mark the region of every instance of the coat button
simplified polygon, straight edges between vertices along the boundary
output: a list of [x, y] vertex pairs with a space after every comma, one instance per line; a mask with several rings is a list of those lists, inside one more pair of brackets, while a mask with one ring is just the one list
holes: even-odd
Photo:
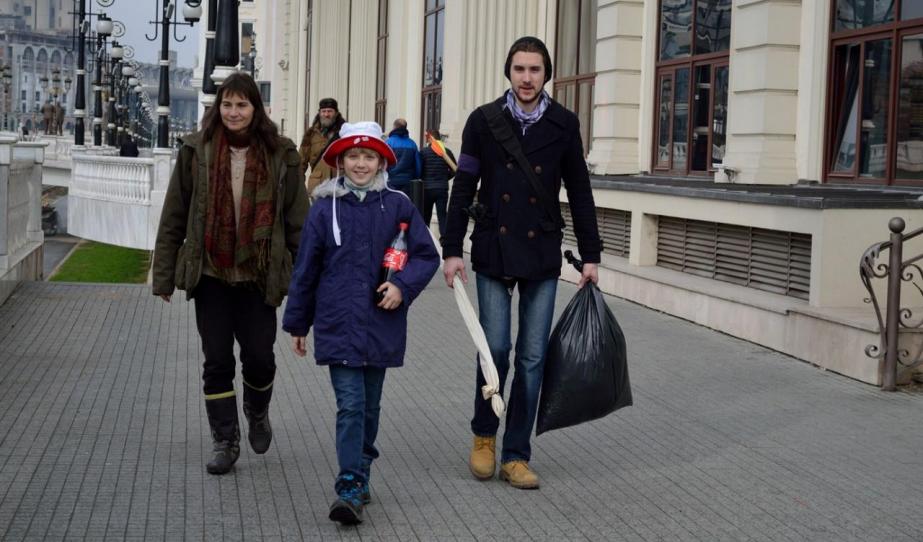
[[541, 166], [535, 166], [534, 168], [534, 172], [537, 174], [541, 174], [542, 173], [542, 169]]
[[533, 196], [531, 197], [529, 197], [529, 203], [531, 204], [535, 204], [537, 201], [537, 199]]
[[506, 169], [512, 170], [514, 167], [512, 162], [507, 162], [506, 166], [508, 168]]
[[535, 237], [535, 233], [532, 229], [527, 232], [527, 236], [530, 240], [531, 239]]
[[504, 235], [507, 233], [507, 229], [505, 226], [501, 226], [499, 229], [500, 233]]
[[511, 198], [510, 195], [511, 194], [506, 193], [502, 195], [502, 200], [505, 202], [509, 202]]

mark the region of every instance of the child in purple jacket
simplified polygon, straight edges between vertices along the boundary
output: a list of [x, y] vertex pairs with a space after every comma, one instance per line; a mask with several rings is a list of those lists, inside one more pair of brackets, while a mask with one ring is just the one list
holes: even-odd
[[[328, 365], [337, 402], [336, 447], [339, 470], [335, 485], [338, 498], [330, 507], [329, 518], [347, 525], [361, 522], [364, 505], [370, 501], [369, 482], [371, 462], [380, 455], [375, 446], [379, 423], [381, 395], [386, 368], [402, 366], [405, 349], [408, 306], [427, 285], [439, 266], [439, 257], [421, 215], [405, 195], [387, 187], [386, 165], [395, 163], [394, 152], [384, 143], [380, 126], [375, 122], [344, 123], [339, 138], [329, 146], [322, 159], [333, 168], [341, 168], [346, 175], [323, 182], [313, 193], [314, 200], [304, 225], [283, 320], [283, 329], [292, 335], [294, 353], [306, 356], [306, 334], [314, 326], [314, 354], [318, 365]], [[383, 254], [399, 231], [399, 223], [407, 223], [408, 257], [405, 268], [382, 285], [377, 284]], [[377, 302], [376, 293], [383, 293], [383, 299]]]

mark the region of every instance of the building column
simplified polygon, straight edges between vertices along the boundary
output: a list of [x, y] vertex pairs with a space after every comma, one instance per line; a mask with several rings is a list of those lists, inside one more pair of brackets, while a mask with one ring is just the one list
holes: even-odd
[[644, 0], [600, 0], [597, 11], [596, 74], [594, 93], [593, 131], [588, 162], [593, 174], [638, 174], [639, 119], [642, 55], [642, 32], [644, 17]]
[[729, 77], [727, 154], [724, 161], [729, 177], [722, 171], [716, 172], [716, 181], [757, 184], [794, 184], [798, 179], [796, 168], [796, 138], [798, 102], [799, 51], [802, 3], [789, 0], [740, 0], [733, 3]]
[[817, 0], [803, 4], [802, 15], [800, 52], [797, 132], [799, 136], [796, 142], [796, 159], [798, 179], [820, 181], [823, 174], [825, 125], [827, 82], [827, 70], [818, 68], [827, 66], [831, 5], [831, 0]]

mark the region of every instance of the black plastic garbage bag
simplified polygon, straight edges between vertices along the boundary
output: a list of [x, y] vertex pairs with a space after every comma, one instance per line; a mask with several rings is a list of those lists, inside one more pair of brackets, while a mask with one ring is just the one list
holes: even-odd
[[633, 404], [627, 366], [626, 342], [620, 326], [606, 304], [602, 294], [595, 284], [587, 283], [570, 301], [551, 334], [545, 360], [543, 382], [537, 416], [536, 435], [547, 431], [571, 426], [602, 417], [618, 409]]

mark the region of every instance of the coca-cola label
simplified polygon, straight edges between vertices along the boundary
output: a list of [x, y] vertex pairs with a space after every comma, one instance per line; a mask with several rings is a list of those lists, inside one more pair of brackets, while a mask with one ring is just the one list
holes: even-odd
[[408, 252], [403, 250], [398, 250], [390, 246], [386, 251], [383, 258], [382, 267], [388, 268], [397, 271], [403, 270], [408, 260]]

